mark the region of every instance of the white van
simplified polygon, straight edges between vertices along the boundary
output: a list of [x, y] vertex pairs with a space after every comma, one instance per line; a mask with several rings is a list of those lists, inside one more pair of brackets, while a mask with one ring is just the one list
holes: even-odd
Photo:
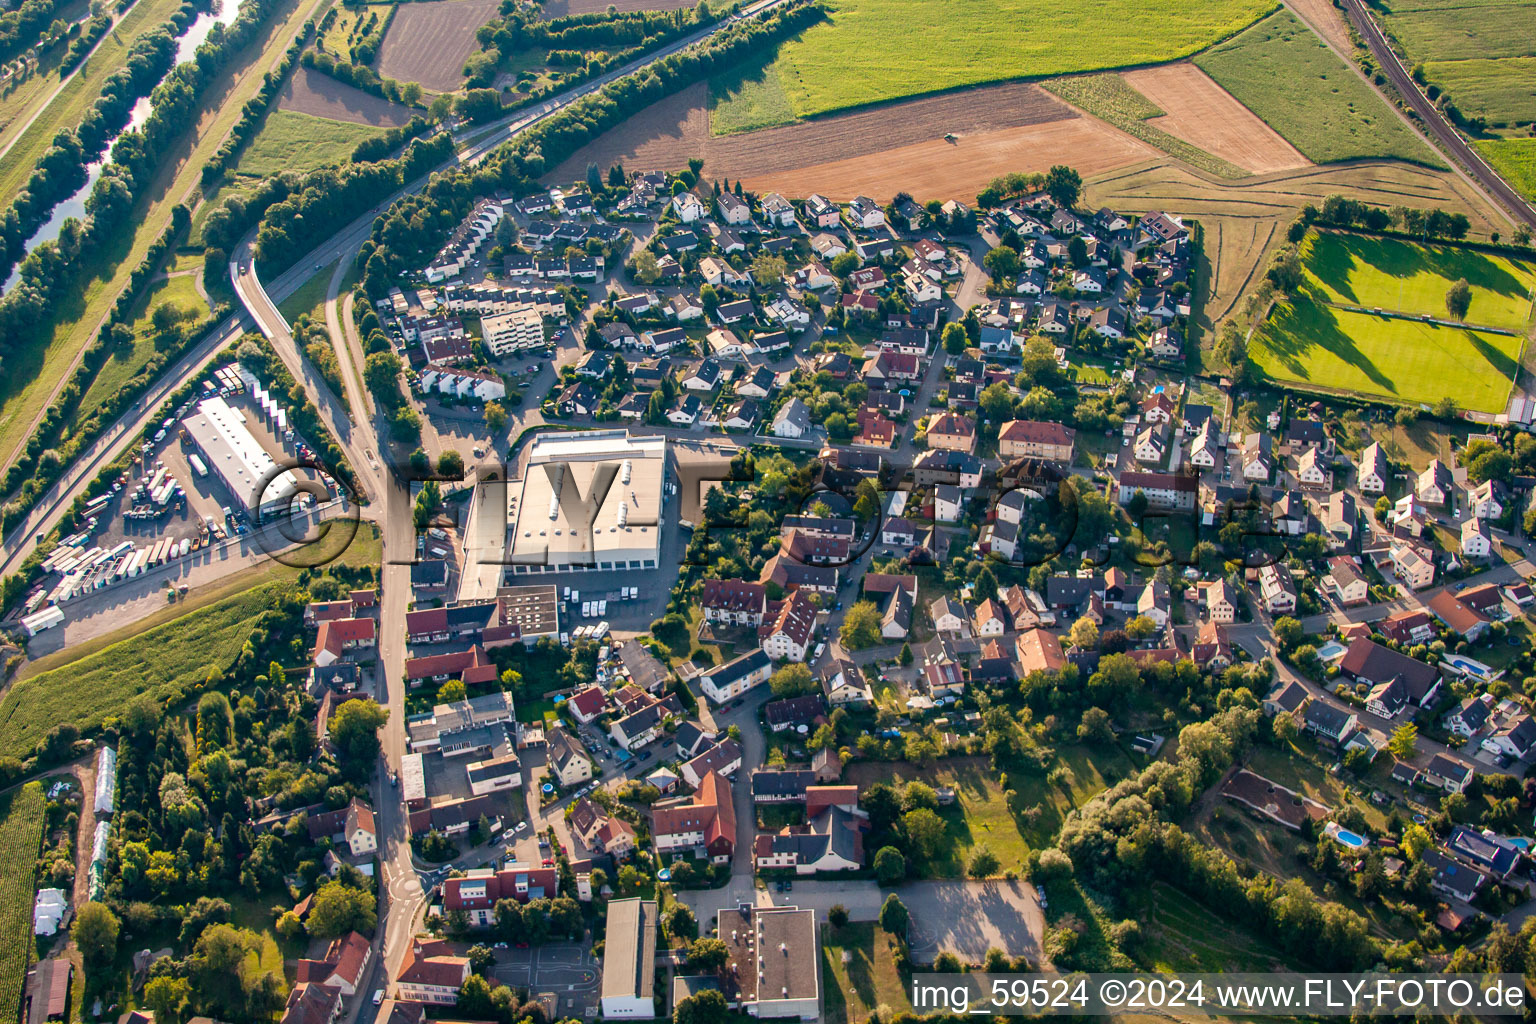
[[589, 602], [583, 602], [582, 607], [582, 618], [590, 618], [592, 614], [592, 602], [588, 601]]
[[605, 616], [608, 602], [604, 599], [599, 601], [595, 614], [599, 617]]

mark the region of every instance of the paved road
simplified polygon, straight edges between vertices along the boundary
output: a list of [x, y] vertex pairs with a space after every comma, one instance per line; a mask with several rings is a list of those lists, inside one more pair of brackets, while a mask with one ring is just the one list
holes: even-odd
[[1359, 0], [1345, 0], [1344, 7], [1352, 25], [1363, 37], [1377, 63], [1392, 81], [1397, 90], [1418, 115], [1423, 126], [1434, 135], [1441, 145], [1472, 177], [1480, 188], [1519, 222], [1536, 227], [1536, 210], [1491, 167], [1447, 120], [1440, 110], [1424, 95], [1386, 39], [1380, 27]]

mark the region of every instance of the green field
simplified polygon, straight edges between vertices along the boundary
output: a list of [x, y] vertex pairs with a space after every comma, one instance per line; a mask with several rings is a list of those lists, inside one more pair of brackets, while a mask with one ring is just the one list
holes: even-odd
[[1358, 393], [1398, 402], [1429, 405], [1449, 396], [1463, 409], [1493, 413], [1504, 411], [1523, 344], [1520, 337], [1352, 312], [1300, 298], [1292, 304], [1279, 303], [1250, 346], [1249, 358], [1265, 376], [1277, 382]]
[[1530, 264], [1470, 249], [1329, 232], [1311, 232], [1302, 243], [1301, 255], [1306, 269], [1308, 292], [1316, 301], [1446, 318], [1445, 294], [1455, 280], [1465, 278], [1472, 287], [1473, 297], [1465, 322], [1472, 325], [1522, 332], [1530, 322], [1536, 274]]
[[757, 58], [711, 78], [708, 85], [709, 95], [710, 129], [715, 136], [750, 131], [793, 121], [795, 116], [781, 82], [778, 69], [769, 59]]
[[206, 678], [210, 667], [226, 668], [240, 651], [261, 613], [270, 605], [277, 583], [247, 590], [127, 639], [66, 665], [17, 681], [0, 704], [0, 755], [26, 757], [54, 724], [69, 722], [85, 730], [99, 725], [141, 692], [151, 692], [160, 703], [180, 699]]
[[783, 45], [776, 65], [791, 111], [802, 117], [955, 88], [1029, 77], [1042, 77], [1168, 61], [1192, 54], [1238, 31], [1275, 7], [1271, 0], [1208, 0], [1198, 5], [1169, 0], [1111, 0], [1091, 5], [1062, 0], [831, 0], [830, 18]]
[[299, 316], [306, 313], [323, 319], [323, 308], [331, 277], [335, 266], [334, 262], [323, 267], [309, 278], [291, 295], [279, 304], [279, 310], [290, 325]]
[[384, 129], [335, 120], [287, 110], [275, 109], [268, 116], [264, 125], [241, 157], [237, 169], [239, 174], [258, 177], [271, 177], [288, 170], [306, 172], [323, 166], [340, 164], [349, 160], [352, 152], [360, 142], [386, 134]]
[[1285, 966], [1281, 955], [1257, 937], [1221, 920], [1179, 891], [1165, 884], [1157, 884], [1148, 891], [1152, 909], [1137, 958], [1145, 967], [1158, 972], [1229, 972], [1236, 971], [1265, 972]]
[[32, 911], [35, 891], [33, 866], [39, 854], [45, 815], [45, 795], [41, 783], [32, 782], [0, 798], [0, 855], [11, 867], [0, 873], [0, 1008], [0, 1021], [8, 1023], [16, 1020], [35, 945], [32, 929]]
[[876, 1008], [885, 1006], [898, 1013], [909, 1014], [913, 1012], [906, 986], [893, 954], [899, 950], [899, 940], [872, 922], [851, 922], [841, 929], [822, 926], [822, 973], [825, 985], [826, 1024], [862, 1024]]
[[164, 345], [151, 323], [150, 314], [157, 307], [165, 303], [196, 314], [196, 319], [189, 319], [182, 324], [185, 329], [194, 330], [209, 313], [208, 304], [197, 291], [194, 277], [191, 273], [162, 278], [151, 285], [139, 308], [139, 315], [131, 325], [134, 335], [133, 346], [116, 349], [97, 373], [81, 402], [78, 416], [86, 415], [138, 373]]
[[1046, 88], [1076, 106], [1129, 134], [1191, 165], [1219, 176], [1234, 179], [1248, 176], [1248, 172], [1150, 124], [1149, 120], [1166, 114], [1116, 73], [1067, 77], [1043, 83]]
[[1495, 125], [1522, 124], [1536, 116], [1536, 57], [1522, 56], [1498, 59], [1475, 59], [1451, 61], [1432, 61], [1425, 64], [1426, 78], [1447, 93], [1452, 103], [1467, 117], [1481, 117]]
[[1520, 124], [1536, 118], [1536, 13], [1529, 3], [1412, 0], [1391, 4], [1382, 22], [1404, 51], [1410, 64], [1423, 66], [1425, 80], [1445, 91], [1454, 105], [1467, 117], [1482, 117], [1496, 125]]
[[1536, 138], [1524, 139], [1507, 139], [1478, 141], [1474, 143], [1480, 154], [1513, 186], [1518, 189], [1528, 198], [1536, 199]]
[[1436, 155], [1404, 125], [1395, 112], [1315, 35], [1287, 10], [1281, 10], [1230, 40], [1195, 58], [1197, 65], [1313, 162], [1320, 163], [1371, 157], [1404, 159], [1438, 167], [1443, 165]]

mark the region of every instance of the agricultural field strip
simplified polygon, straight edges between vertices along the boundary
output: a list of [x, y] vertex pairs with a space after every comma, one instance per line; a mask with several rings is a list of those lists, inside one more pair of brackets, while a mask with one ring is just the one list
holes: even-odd
[[46, 800], [41, 782], [30, 782], [0, 799], [0, 856], [8, 866], [0, 875], [0, 1007], [4, 1007], [3, 1021], [14, 1021], [21, 1005], [27, 970], [31, 964], [36, 943], [33, 936], [34, 868], [42, 842]]

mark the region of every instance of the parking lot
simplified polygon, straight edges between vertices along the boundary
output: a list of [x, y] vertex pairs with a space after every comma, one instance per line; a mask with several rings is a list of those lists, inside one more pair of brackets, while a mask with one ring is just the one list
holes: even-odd
[[530, 948], [499, 948], [495, 950], [496, 962], [490, 970], [496, 981], [528, 990], [531, 998], [550, 993], [558, 1000], [557, 1013], [559, 1017], [575, 1016], [590, 1019], [597, 1015], [600, 980], [600, 966], [585, 945], [571, 943], [559, 943]]

